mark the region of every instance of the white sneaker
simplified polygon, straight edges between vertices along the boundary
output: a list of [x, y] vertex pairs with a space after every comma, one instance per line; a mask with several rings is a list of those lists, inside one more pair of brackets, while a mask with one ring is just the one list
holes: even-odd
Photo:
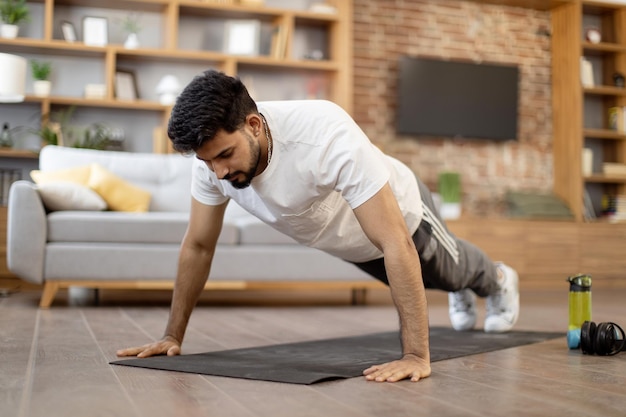
[[475, 294], [469, 289], [465, 289], [460, 291], [448, 293], [449, 301], [449, 316], [453, 328], [458, 331], [465, 331], [473, 329], [476, 323]]
[[499, 291], [495, 294], [487, 297], [486, 303], [487, 309], [487, 313], [484, 325], [485, 332], [506, 332], [512, 329], [518, 319], [520, 306], [519, 303], [518, 275], [516, 271], [510, 267], [502, 263], [496, 263], [496, 266], [502, 275]]

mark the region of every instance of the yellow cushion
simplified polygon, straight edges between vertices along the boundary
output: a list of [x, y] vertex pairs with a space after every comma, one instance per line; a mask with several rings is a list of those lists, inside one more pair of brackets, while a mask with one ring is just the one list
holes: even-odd
[[151, 195], [149, 192], [129, 183], [97, 164], [91, 164], [91, 174], [89, 177], [87, 185], [101, 196], [106, 202], [110, 210], [133, 212], [144, 212], [148, 211]]
[[70, 168], [51, 171], [46, 171], [34, 170], [30, 172], [31, 177], [36, 184], [43, 184], [57, 182], [70, 182], [87, 186], [91, 172], [91, 165], [86, 165]]

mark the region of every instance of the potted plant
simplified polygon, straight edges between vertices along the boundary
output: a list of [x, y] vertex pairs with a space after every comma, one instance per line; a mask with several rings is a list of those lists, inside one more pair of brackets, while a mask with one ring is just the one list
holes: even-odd
[[128, 14], [122, 21], [122, 26], [124, 30], [128, 33], [127, 38], [123, 46], [128, 49], [135, 49], [139, 47], [140, 43], [139, 44], [138, 34], [141, 30], [141, 26], [139, 24], [139, 14]]
[[0, 0], [0, 17], [3, 23], [0, 27], [0, 37], [7, 38], [13, 38], [17, 37], [20, 23], [28, 21], [30, 16], [29, 9], [26, 3], [26, 0]]
[[458, 219], [461, 214], [461, 191], [460, 174], [456, 172], [440, 172], [438, 180], [438, 191], [441, 197], [442, 203], [440, 212], [443, 219]]
[[42, 61], [32, 60], [31, 63], [32, 76], [34, 81], [33, 87], [35, 96], [44, 97], [49, 96], [51, 89], [51, 83], [49, 79], [51, 73], [52, 67], [52, 63]]
[[41, 146], [54, 145], [64, 146], [64, 136], [68, 136], [71, 130], [70, 121], [75, 110], [74, 105], [69, 107], [52, 113], [47, 113], [42, 116], [44, 121], [39, 129], [33, 130], [31, 132], [40, 137], [42, 141]]

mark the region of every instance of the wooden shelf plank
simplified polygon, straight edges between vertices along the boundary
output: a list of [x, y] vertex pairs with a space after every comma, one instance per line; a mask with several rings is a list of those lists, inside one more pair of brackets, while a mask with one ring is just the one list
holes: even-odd
[[585, 14], [595, 14], [599, 15], [612, 12], [625, 6], [626, 5], [608, 1], [588, 0], [582, 0], [583, 12]]
[[0, 38], [0, 44], [2, 52], [13, 53], [27, 52], [31, 53], [51, 55], [98, 58], [104, 57], [109, 47], [104, 47], [88, 46], [80, 42], [72, 43], [61, 40], [44, 41], [40, 39], [24, 38], [8, 39]]
[[168, 110], [170, 106], [166, 106], [156, 102], [144, 100], [133, 100], [135, 101], [96, 99], [88, 99], [80, 97], [72, 97], [54, 96], [46, 97], [26, 96], [24, 101], [31, 102], [48, 103], [52, 105], [62, 105], [88, 107], [115, 108], [142, 110], [164, 111]]
[[619, 53], [626, 52], [626, 45], [616, 44], [618, 43], [601, 42], [596, 44], [586, 41], [582, 43], [583, 54], [588, 55], [601, 55], [609, 53]]
[[40, 156], [36, 152], [28, 150], [15, 149], [11, 148], [0, 148], [0, 158], [27, 158], [36, 159]]
[[114, 53], [120, 58], [132, 60], [143, 60], [148, 59], [163, 62], [197, 62], [201, 61], [217, 63], [225, 61], [229, 56], [223, 53], [210, 51], [201, 51], [178, 49], [140, 48], [129, 50], [120, 46], [114, 48]]
[[622, 184], [626, 184], [626, 176], [612, 175], [607, 175], [599, 173], [595, 173], [591, 176], [585, 177], [584, 180], [587, 183]]
[[296, 69], [308, 69], [313, 70], [336, 71], [340, 68], [337, 63], [331, 61], [321, 60], [319, 61], [313, 60], [278, 59], [270, 57], [240, 57], [235, 60], [240, 64], [251, 65], [259, 65], [273, 67], [278, 67]]
[[578, 0], [472, 0], [477, 3], [481, 3], [524, 8], [540, 10], [546, 11], [567, 4], [574, 3]]
[[233, 56], [225, 53], [210, 51], [198, 51], [174, 49], [170, 50], [154, 49], [139, 49], [129, 50], [122, 47], [116, 47], [114, 51], [118, 57], [131, 60], [138, 59], [152, 59], [160, 61], [206, 61], [218, 63], [222, 63], [228, 60], [233, 60], [237, 63], [248, 65], [268, 66], [298, 69], [307, 69], [316, 70], [335, 71], [339, 69], [337, 62], [326, 60], [308, 60], [278, 59], [264, 55], [248, 57], [249, 56]]
[[338, 20], [338, 15], [330, 13], [318, 13], [305, 10], [275, 8], [273, 7], [260, 6], [237, 4], [225, 4], [206, 2], [200, 2], [192, 0], [179, 0], [181, 16], [190, 15], [198, 15], [213, 16], [223, 18], [235, 18], [240, 19], [244, 18], [257, 19], [264, 21], [270, 21], [285, 14], [293, 14], [296, 18], [310, 21], [325, 22], [333, 22]]
[[596, 95], [621, 96], [626, 96], [626, 88], [623, 88], [611, 86], [598, 86], [594, 87], [587, 87], [583, 89], [585, 94]]
[[55, 5], [60, 5], [78, 7], [89, 7], [111, 9], [151, 12], [160, 12], [166, 9], [171, 1], [172, 0], [109, 0], [105, 2], [98, 0], [54, 0]]
[[607, 129], [583, 129], [583, 135], [588, 138], [606, 139], [615, 140], [626, 140], [626, 132], [621, 132], [613, 130]]

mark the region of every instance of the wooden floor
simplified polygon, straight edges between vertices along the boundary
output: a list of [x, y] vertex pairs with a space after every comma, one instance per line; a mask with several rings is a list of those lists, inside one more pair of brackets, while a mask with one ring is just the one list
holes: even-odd
[[[434, 363], [432, 376], [420, 382], [376, 383], [357, 378], [304, 386], [110, 366], [117, 348], [144, 343], [161, 336], [168, 313], [166, 304], [160, 301], [138, 303], [127, 298], [104, 297], [99, 307], [68, 306], [61, 298], [49, 311], [37, 309], [39, 292], [24, 291], [0, 299], [0, 417], [163, 416], [272, 416], [543, 416], [626, 416], [626, 352], [610, 358], [589, 356], [566, 349], [565, 337], [542, 343]], [[249, 302], [243, 305], [234, 301], [218, 305], [213, 301], [204, 302], [194, 311], [183, 352], [188, 353], [361, 334], [397, 329], [397, 316], [386, 294], [375, 294], [368, 306], [348, 306], [341, 300], [309, 300], [298, 304]], [[563, 331], [567, 323], [567, 286], [565, 282], [562, 291], [522, 292], [522, 312], [517, 329]], [[626, 290], [598, 290], [593, 293], [594, 321], [615, 321], [626, 327]], [[428, 292], [431, 325], [449, 326], [445, 294]]]

